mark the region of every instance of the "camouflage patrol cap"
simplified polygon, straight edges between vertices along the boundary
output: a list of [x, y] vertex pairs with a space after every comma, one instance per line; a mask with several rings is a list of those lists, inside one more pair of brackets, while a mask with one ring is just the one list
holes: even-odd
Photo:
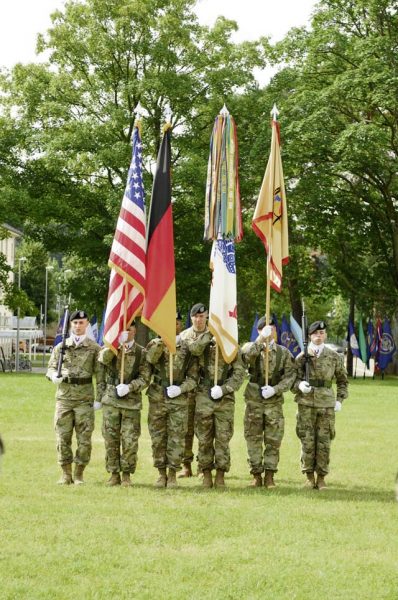
[[[259, 318], [257, 324], [257, 328], [258, 330], [262, 330], [265, 327], [266, 323], [266, 317], [264, 316]], [[272, 317], [270, 317], [269, 321], [269, 325], [274, 326], [275, 324], [274, 318]]]
[[191, 317], [196, 315], [198, 314], [202, 314], [208, 311], [204, 304], [200, 303], [196, 303], [198, 304], [193, 305], [190, 311], [190, 313]]
[[71, 314], [70, 319], [71, 322], [75, 320], [84, 319], [88, 319], [88, 316], [86, 312], [82, 310], [76, 310]]
[[311, 324], [308, 329], [309, 336], [310, 335], [314, 333], [318, 330], [326, 330], [327, 326], [325, 322], [321, 320], [320, 321], [316, 321]]

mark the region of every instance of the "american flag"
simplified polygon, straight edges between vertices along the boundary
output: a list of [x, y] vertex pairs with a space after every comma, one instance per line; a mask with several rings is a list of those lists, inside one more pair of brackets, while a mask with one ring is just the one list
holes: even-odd
[[119, 333], [128, 326], [141, 309], [144, 301], [145, 291], [146, 221], [144, 191], [142, 176], [142, 145], [139, 128], [136, 124], [133, 133], [132, 158], [125, 191], [112, 245], [108, 264], [111, 269], [108, 297], [105, 317], [104, 338], [104, 344], [117, 351]]

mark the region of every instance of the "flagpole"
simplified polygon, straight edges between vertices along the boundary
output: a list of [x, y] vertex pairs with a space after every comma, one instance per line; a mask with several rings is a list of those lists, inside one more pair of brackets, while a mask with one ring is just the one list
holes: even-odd
[[[125, 295], [124, 300], [123, 323], [123, 331], [127, 331], [127, 321], [128, 299], [128, 292], [127, 279], [125, 276], [124, 281], [124, 287]], [[125, 343], [122, 344], [122, 354], [121, 359], [120, 376], [119, 378], [122, 385], [124, 382], [124, 374], [125, 354]]]
[[[271, 246], [269, 246], [269, 251], [267, 257], [267, 275], [266, 298], [266, 315], [265, 313], [266, 321], [266, 325], [269, 326], [270, 308], [270, 281], [271, 267], [270, 263], [271, 253]], [[266, 338], [266, 345], [264, 361], [265, 383], [266, 387], [268, 385], [269, 373], [269, 340], [270, 339]]]
[[214, 386], [217, 386], [218, 384], [218, 374], [219, 354], [219, 347], [217, 342], [216, 341], [215, 354], [215, 358], [214, 377]]

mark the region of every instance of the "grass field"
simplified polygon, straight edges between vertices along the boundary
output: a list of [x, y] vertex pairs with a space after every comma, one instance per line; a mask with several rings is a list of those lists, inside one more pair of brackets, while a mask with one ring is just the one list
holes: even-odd
[[86, 470], [86, 486], [56, 486], [60, 471], [57, 465], [53, 427], [54, 387], [39, 374], [0, 374], [0, 429], [6, 445], [0, 478], [0, 599], [101, 599], [105, 598], [180, 599], [398, 599], [398, 504], [394, 496], [394, 482], [398, 464], [398, 380], [374, 381], [353, 380], [350, 386], [350, 396], [337, 416], [337, 435], [332, 448], [332, 460], [328, 491], [305, 490], [299, 467], [299, 442], [295, 435], [295, 407], [292, 394], [287, 394], [285, 405], [286, 429], [277, 481], [277, 490], [248, 489], [250, 478], [246, 462], [246, 450], [242, 432], [243, 402], [240, 392], [236, 403], [235, 433], [232, 443], [232, 468], [227, 477], [228, 491], [202, 490], [198, 478], [183, 482], [178, 490], [159, 490], [152, 487], [156, 472], [151, 465], [150, 442], [143, 410], [138, 469], [131, 489], [105, 487], [104, 451], [101, 433], [101, 414], [97, 412], [92, 461]]

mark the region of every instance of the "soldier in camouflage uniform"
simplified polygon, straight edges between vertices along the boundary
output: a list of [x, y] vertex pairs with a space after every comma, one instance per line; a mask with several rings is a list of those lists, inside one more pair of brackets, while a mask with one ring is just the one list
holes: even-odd
[[[253, 478], [252, 486], [259, 487], [263, 486], [262, 474], [265, 470], [264, 485], [268, 488], [275, 488], [274, 475], [277, 471], [279, 460], [280, 448], [284, 433], [283, 394], [291, 388], [296, 378], [296, 371], [293, 357], [287, 348], [277, 344], [274, 340], [276, 328], [272, 319], [267, 327], [265, 317], [260, 317], [257, 326], [259, 335], [255, 342], [246, 343], [242, 348], [243, 361], [248, 367], [250, 378], [245, 390], [246, 409], [244, 419], [244, 432], [249, 456], [248, 461]], [[266, 343], [269, 338], [269, 385], [265, 385], [265, 371]]]
[[180, 469], [184, 454], [184, 443], [187, 430], [188, 414], [187, 392], [194, 390], [197, 384], [197, 361], [193, 360], [190, 354], [186, 343], [177, 338], [176, 352], [173, 356], [173, 385], [169, 381], [169, 372], [170, 356], [169, 351], [161, 338], [156, 338], [147, 345], [146, 359], [151, 366], [153, 374], [153, 379], [146, 393], [149, 399], [148, 425], [152, 443], [153, 462], [159, 473], [159, 477], [155, 484], [158, 487], [166, 487], [173, 488], [177, 487], [176, 471]]
[[[111, 475], [107, 483], [110, 486], [121, 485], [127, 487], [131, 486], [130, 475], [135, 473], [137, 461], [138, 441], [141, 431], [141, 415], [142, 403], [141, 392], [149, 384], [151, 373], [150, 367], [145, 358], [145, 350], [135, 342], [136, 327], [134, 320], [127, 331], [122, 332], [119, 338], [120, 347], [116, 356], [111, 348], [103, 348], [99, 355], [99, 362], [104, 365], [104, 391], [102, 395], [103, 415], [103, 422], [102, 431], [105, 443], [106, 457], [106, 469]], [[123, 352], [124, 356], [123, 383], [120, 379]], [[122, 471], [122, 480], [119, 476]]]
[[[71, 330], [71, 335], [66, 341], [65, 353], [62, 366], [61, 377], [57, 376], [58, 358], [62, 347], [62, 343], [56, 345], [50, 357], [46, 377], [57, 385], [55, 419], [55, 427], [57, 442], [58, 461], [62, 468], [63, 474], [59, 482], [61, 484], [83, 484], [83, 472], [90, 459], [92, 446], [91, 439], [94, 426], [94, 398], [93, 375], [96, 375], [97, 392], [102, 384], [102, 371], [97, 360], [100, 350], [100, 346], [85, 335], [89, 323], [86, 311], [76, 311], [70, 316]], [[76, 433], [77, 447], [75, 458], [72, 451], [72, 441], [73, 429]], [[75, 471], [72, 479], [72, 461], [75, 461]], [[97, 393], [98, 399], [101, 393]]]
[[[185, 443], [183, 463], [183, 468], [178, 476], [179, 478], [190, 477], [192, 476], [192, 463], [194, 456], [193, 451], [194, 429], [194, 420], [196, 401], [196, 390], [188, 393], [188, 429], [185, 439]], [[181, 332], [181, 339], [187, 341], [196, 339], [198, 335], [207, 330], [207, 322], [208, 312], [204, 304], [198, 303], [193, 305], [190, 312], [192, 322], [192, 326]]]
[[198, 453], [199, 467], [203, 472], [203, 487], [208, 488], [213, 487], [212, 470], [216, 468], [215, 487], [225, 488], [224, 474], [230, 470], [230, 454], [229, 443], [232, 437], [234, 428], [234, 413], [235, 403], [234, 392], [239, 390], [244, 378], [245, 372], [242, 361], [240, 350], [234, 360], [229, 364], [225, 362], [220, 351], [218, 359], [217, 381], [215, 385], [215, 364], [216, 344], [212, 335], [208, 330], [193, 339], [188, 340], [188, 345], [192, 354], [198, 357], [199, 365], [199, 382], [196, 397], [195, 422], [195, 432], [198, 439]]
[[[301, 441], [301, 463], [302, 471], [307, 477], [307, 485], [312, 488], [316, 487], [321, 490], [326, 488], [325, 477], [329, 470], [329, 462], [331, 441], [335, 438], [335, 411], [341, 410], [342, 402], [348, 395], [347, 389], [348, 383], [347, 375], [343, 360], [338, 354], [324, 345], [326, 340], [326, 324], [322, 321], [316, 321], [310, 325], [308, 332], [311, 340], [308, 350], [309, 381], [305, 381], [305, 357], [302, 352], [296, 359], [298, 374], [293, 389], [296, 393], [295, 400], [298, 404], [296, 432]], [[337, 401], [332, 388], [332, 379], [336, 379], [337, 389]], [[314, 473], [318, 474], [316, 482]]]

